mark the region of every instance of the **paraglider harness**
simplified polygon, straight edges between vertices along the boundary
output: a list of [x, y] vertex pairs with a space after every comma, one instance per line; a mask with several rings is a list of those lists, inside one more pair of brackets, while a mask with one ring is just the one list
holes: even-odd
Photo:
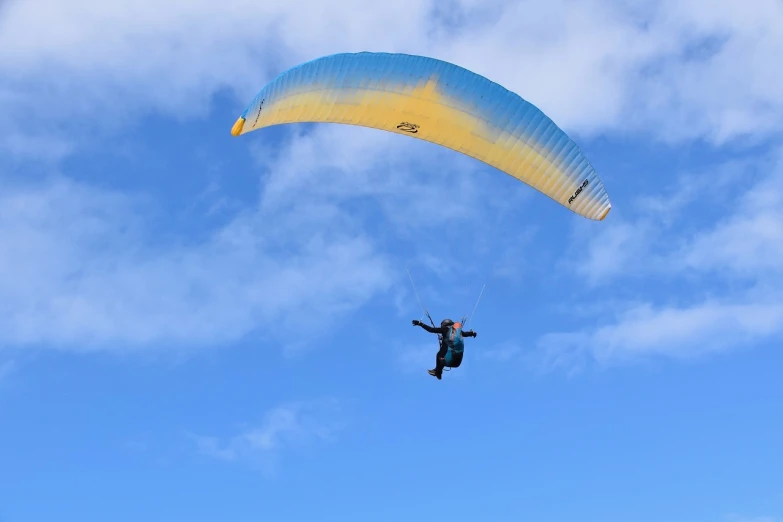
[[[446, 337], [445, 344], [447, 351], [444, 357], [445, 361], [450, 363], [444, 365], [444, 371], [450, 371], [451, 368], [459, 366], [464, 350], [464, 344], [462, 332], [467, 323], [474, 314], [481, 298], [486, 285], [484, 285], [480, 293], [473, 310], [469, 316], [463, 316], [459, 322], [453, 323], [449, 326], [449, 330]], [[416, 288], [409, 270], [406, 269], [408, 273], [415, 294], [420, 305], [433, 328], [437, 328], [430, 314], [427, 309], [423, 304]], [[437, 334], [439, 351], [444, 345], [444, 340], [442, 334]], [[453, 360], [453, 355], [457, 355], [457, 365], [453, 366], [450, 364]], [[452, 357], [448, 356], [452, 353]]]
[[463, 327], [461, 322], [452, 322], [446, 335], [445, 344], [446, 352], [442, 358], [444, 361], [444, 368], [448, 368], [457, 367], [461, 364], [464, 351], [464, 342], [462, 332]]

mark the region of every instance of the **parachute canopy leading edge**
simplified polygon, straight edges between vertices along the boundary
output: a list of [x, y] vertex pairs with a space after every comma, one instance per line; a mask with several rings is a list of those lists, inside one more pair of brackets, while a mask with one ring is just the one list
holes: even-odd
[[593, 220], [603, 220], [612, 208], [609, 198], [595, 171], [578, 146], [544, 113], [518, 95], [475, 73], [450, 63], [422, 56], [399, 54], [361, 52], [326, 56], [297, 66], [283, 73], [264, 87], [233, 126], [232, 135], [237, 136], [262, 128], [280, 124], [314, 122], [347, 124], [373, 128], [410, 136], [438, 144], [477, 159], [506, 173], [534, 188], [576, 213]]

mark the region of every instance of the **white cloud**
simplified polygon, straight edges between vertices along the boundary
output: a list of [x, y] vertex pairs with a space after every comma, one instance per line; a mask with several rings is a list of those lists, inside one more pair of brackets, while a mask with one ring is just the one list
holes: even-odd
[[[582, 331], [544, 335], [540, 341], [548, 366], [578, 368], [590, 361], [606, 364], [634, 361], [651, 356], [690, 358], [727, 350], [753, 346], [760, 342], [780, 339], [783, 334], [783, 238], [781, 231], [783, 197], [777, 188], [783, 181], [783, 163], [776, 154], [773, 161], [759, 160], [753, 170], [743, 163], [734, 163], [739, 170], [728, 179], [741, 180], [734, 183], [715, 183], [723, 190], [732, 190], [732, 196], [721, 201], [717, 209], [729, 209], [725, 215], [718, 214], [715, 220], [703, 219], [693, 205], [704, 202], [693, 196], [693, 188], [702, 185], [704, 180], [691, 179], [679, 195], [662, 203], [677, 201], [679, 219], [662, 222], [656, 218], [662, 205], [648, 199], [648, 205], [636, 205], [640, 215], [612, 224], [592, 242], [580, 274], [591, 278], [601, 296], [594, 298], [595, 311], [586, 318], [599, 325]], [[643, 297], [622, 302], [606, 292], [612, 288]], [[756, 168], [765, 172], [755, 184], [736, 174], [751, 175]], [[666, 294], [666, 288], [676, 288], [676, 297]]]
[[263, 324], [278, 326], [269, 330], [280, 335], [292, 327], [303, 336], [316, 333], [321, 327], [389, 287], [388, 262], [376, 252], [372, 239], [352, 226], [345, 213], [330, 203], [293, 214], [267, 212], [263, 205], [256, 211], [243, 212], [202, 242], [191, 244], [158, 236], [151, 230], [161, 210], [130, 196], [93, 189], [61, 178], [46, 185], [7, 187], [0, 198], [0, 302], [0, 340], [9, 345], [47, 344], [78, 349], [119, 349], [130, 346], [152, 346], [162, 343], [206, 344], [235, 341]]
[[586, 357], [599, 363], [608, 365], [623, 362], [631, 362], [651, 356], [664, 356], [680, 359], [686, 359], [744, 346], [750, 346], [759, 341], [781, 336], [783, 332], [783, 302], [764, 303], [760, 302], [741, 303], [708, 301], [689, 306], [664, 306], [655, 308], [649, 304], [622, 311], [615, 322], [588, 332], [572, 334], [550, 334], [543, 337], [540, 342], [546, 350], [546, 359], [549, 366], [577, 363], [583, 364]]
[[727, 271], [756, 279], [761, 275], [783, 274], [783, 193], [779, 190], [783, 180], [783, 160], [772, 166], [771, 173], [760, 183], [754, 186], [737, 201], [735, 210], [708, 230], [691, 240], [672, 256], [687, 268], [704, 271]]
[[[374, 5], [352, 0], [323, 4], [309, 0], [277, 2], [182, 0], [164, 3], [125, 0], [110, 2], [11, 1], [0, 14], [0, 88], [9, 95], [0, 97], [6, 116], [4, 127], [30, 139], [86, 115], [101, 117], [89, 125], [90, 137], [99, 129], [123, 124], [143, 112], [161, 110], [182, 118], [203, 115], [213, 94], [223, 88], [233, 89], [244, 106], [264, 82], [291, 65], [323, 55], [341, 51], [380, 50], [429, 54], [459, 63], [502, 83], [543, 108], [566, 128], [584, 133], [639, 130], [665, 140], [704, 138], [718, 143], [739, 136], [761, 137], [780, 130], [783, 113], [782, 70], [771, 66], [783, 50], [783, 34], [775, 29], [783, 23], [783, 8], [774, 0], [761, 0], [742, 6], [728, 0], [711, 4], [708, 14], [697, 0], [661, 0], [632, 5], [608, 0], [531, 2], [423, 2], [410, 0]], [[77, 127], [70, 125], [70, 137], [75, 139]]]
[[224, 438], [198, 435], [193, 437], [201, 453], [210, 457], [233, 462], [244, 462], [267, 467], [278, 458], [280, 452], [288, 448], [332, 441], [338, 432], [344, 428], [345, 422], [340, 402], [332, 398], [319, 399], [321, 400], [293, 402], [282, 404], [269, 411], [259, 425], [246, 428], [238, 434]]
[[[739, 135], [757, 136], [780, 130], [780, 116], [783, 109], [783, 96], [774, 86], [783, 80], [783, 70], [769, 67], [783, 51], [783, 35], [772, 28], [779, 27], [783, 17], [783, 5], [776, 0], [759, 0], [747, 5], [729, 1], [711, 3], [707, 11], [699, 0], [667, 0], [661, 3], [656, 29], [660, 38], [669, 38], [677, 44], [669, 59], [659, 64], [659, 74], [653, 75], [653, 81], [644, 84], [636, 100], [648, 109], [642, 112], [645, 123], [662, 125], [662, 130], [673, 138], [702, 136], [718, 143]], [[653, 118], [656, 112], [666, 116], [662, 118]]]
[[[783, 253], [783, 236], [776, 225], [783, 217], [780, 210], [783, 196], [775, 187], [783, 182], [783, 154], [774, 150], [772, 154], [750, 160], [731, 161], [719, 166], [706, 168], [704, 172], [682, 172], [674, 187], [663, 187], [658, 194], [649, 193], [636, 199], [591, 237], [589, 243], [579, 242], [571, 251], [566, 265], [594, 286], [613, 284], [619, 279], [658, 277], [671, 277], [686, 270], [704, 273], [722, 269], [725, 275], [745, 273], [752, 276], [780, 270], [781, 265], [775, 262]], [[578, 222], [575, 237], [582, 236], [586, 225]]]
[[[367, 199], [380, 208], [397, 231], [405, 235], [439, 227], [447, 223], [455, 229], [481, 217], [486, 202], [496, 205], [510, 205], [527, 193], [526, 187], [512, 183], [506, 199], [485, 197], [495, 189], [480, 183], [476, 171], [483, 168], [481, 164], [431, 144], [379, 131], [345, 126], [323, 126], [309, 134], [293, 138], [270, 166], [273, 172], [264, 185], [262, 204], [274, 210], [301, 206], [301, 195], [304, 191], [315, 200], [340, 200], [347, 203]], [[445, 185], [453, 195], [446, 205]]]

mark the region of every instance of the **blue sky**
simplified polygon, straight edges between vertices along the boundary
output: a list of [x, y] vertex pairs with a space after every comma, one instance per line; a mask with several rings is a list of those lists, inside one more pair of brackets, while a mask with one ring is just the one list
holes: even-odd
[[[235, 1], [115, 2], [9, 1], [0, 9], [0, 521], [380, 521], [781, 522], [783, 518], [781, 387], [783, 316], [783, 70], [774, 66], [783, 50], [783, 9], [779, 2], [680, 1], [620, 2], [395, 1], [387, 4]], [[425, 54], [463, 65], [508, 87], [540, 107], [575, 138], [593, 163], [611, 195], [614, 209], [603, 223], [587, 221], [489, 167], [437, 146], [378, 131], [329, 125], [286, 126], [232, 138], [230, 126], [263, 84], [286, 68], [328, 53], [366, 50]], [[409, 323], [422, 315], [407, 278], [407, 265], [435, 319], [468, 313], [485, 283], [463, 366], [439, 382], [426, 374], [437, 348], [432, 337]]]

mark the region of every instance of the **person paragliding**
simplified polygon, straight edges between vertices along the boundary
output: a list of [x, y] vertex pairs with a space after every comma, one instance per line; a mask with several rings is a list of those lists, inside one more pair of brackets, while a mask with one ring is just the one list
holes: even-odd
[[[470, 320], [468, 316], [463, 317], [459, 322], [455, 322], [448, 318], [443, 320], [439, 328], [435, 324], [429, 312], [422, 302], [417, 290], [410, 271], [406, 269], [414, 292], [419, 303], [432, 326], [426, 324], [419, 320], [413, 320], [412, 325], [421, 327], [427, 331], [438, 335], [439, 343], [439, 349], [436, 356], [436, 367], [427, 372], [441, 381], [444, 368], [456, 368], [461, 365], [464, 353], [464, 337], [477, 337], [477, 333], [472, 330], [463, 330], [464, 326]], [[474, 315], [486, 285], [483, 286], [470, 317]]]
[[462, 323], [453, 321], [450, 319], [444, 319], [439, 328], [428, 325], [418, 320], [412, 320], [413, 326], [419, 326], [429, 332], [438, 334], [440, 341], [439, 351], [436, 356], [436, 367], [428, 371], [429, 374], [441, 380], [444, 367], [455, 368], [460, 367], [464, 353], [464, 337], [477, 337], [477, 333], [472, 330], [462, 331]]
[[[284, 124], [329, 123], [372, 128], [434, 143], [487, 164], [534, 189], [575, 214], [596, 221], [604, 220], [612, 208], [609, 196], [597, 173], [578, 145], [542, 111], [519, 95], [476, 73], [452, 63], [424, 56], [379, 52], [357, 52], [323, 56], [288, 69], [267, 83], [257, 94], [237, 119], [230, 131], [234, 137], [258, 130]], [[429, 332], [440, 334], [440, 343], [436, 365], [430, 374], [440, 379], [444, 368], [461, 365], [464, 348], [463, 337], [477, 335], [472, 331], [461, 331], [473, 315], [457, 323], [444, 321], [439, 329], [427, 312], [431, 327], [414, 320]]]

